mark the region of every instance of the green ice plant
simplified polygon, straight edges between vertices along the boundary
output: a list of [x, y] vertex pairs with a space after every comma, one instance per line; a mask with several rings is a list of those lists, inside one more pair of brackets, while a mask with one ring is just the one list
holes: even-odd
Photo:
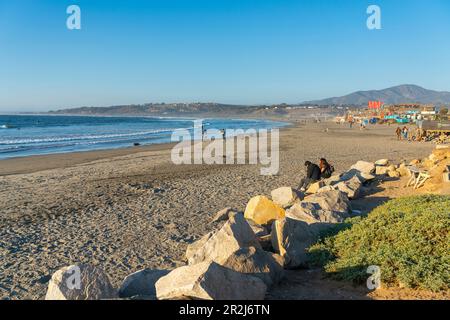
[[379, 266], [381, 270], [381, 280], [384, 285], [398, 285], [413, 288], [418, 288], [436, 291], [449, 289], [450, 279], [450, 196], [427, 195], [423, 196], [406, 197], [392, 200], [377, 208], [363, 218], [354, 218], [347, 220], [345, 224], [338, 226], [339, 230], [332, 235], [324, 235], [321, 240], [309, 249], [312, 263], [322, 265], [327, 273], [333, 277], [340, 279], [361, 282], [367, 279], [367, 267], [371, 265]]

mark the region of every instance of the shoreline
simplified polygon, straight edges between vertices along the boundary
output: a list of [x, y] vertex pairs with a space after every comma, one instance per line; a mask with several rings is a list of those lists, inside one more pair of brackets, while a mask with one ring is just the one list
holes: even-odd
[[[17, 174], [23, 174], [37, 172], [44, 170], [48, 170], [68, 167], [94, 161], [123, 156], [144, 152], [169, 150], [179, 142], [164, 142], [162, 143], [145, 144], [137, 146], [129, 146], [113, 148], [109, 148], [94, 150], [61, 152], [11, 157], [0, 159], [0, 177]], [[274, 129], [285, 130], [296, 126], [296, 122], [292, 120], [268, 118], [253, 119], [245, 118], [240, 119], [232, 117], [227, 120], [246, 121], [250, 120], [263, 121], [284, 122], [285, 126], [271, 128]], [[75, 116], [98, 117], [123, 117], [121, 116], [81, 115], [72, 115]], [[187, 117], [182, 118], [178, 117], [165, 117], [167, 119], [191, 119]], [[216, 119], [218, 118], [200, 118], [204, 120]], [[54, 116], [73, 116], [64, 114]], [[164, 117], [153, 117], [149, 116], [149, 118], [164, 118]], [[128, 116], [141, 118], [143, 116]], [[47, 114], [36, 114], [36, 116], [43, 115]]]
[[41, 155], [36, 155], [13, 157], [5, 159], [0, 159], [0, 177], [18, 174], [22, 174], [33, 173], [41, 171], [61, 168], [65, 168], [91, 162], [101, 160], [124, 156], [131, 155], [142, 152], [170, 150], [176, 143], [160, 143], [162, 144], [157, 144], [137, 146], [133, 146], [121, 148], [114, 148], [97, 150], [79, 151], [60, 153], [56, 153]]

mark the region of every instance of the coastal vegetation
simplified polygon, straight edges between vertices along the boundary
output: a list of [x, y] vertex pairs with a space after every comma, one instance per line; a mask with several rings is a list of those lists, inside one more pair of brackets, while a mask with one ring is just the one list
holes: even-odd
[[403, 286], [413, 288], [427, 289], [433, 291], [448, 290], [450, 281], [450, 196], [426, 195], [400, 198], [390, 201], [374, 210], [364, 218], [349, 218], [344, 225], [338, 227], [345, 229], [332, 236], [325, 237], [318, 243], [312, 246], [309, 251], [315, 263], [324, 266], [326, 272], [335, 278], [360, 282], [365, 281], [368, 277], [366, 271], [368, 266], [375, 265], [380, 267], [382, 284]]

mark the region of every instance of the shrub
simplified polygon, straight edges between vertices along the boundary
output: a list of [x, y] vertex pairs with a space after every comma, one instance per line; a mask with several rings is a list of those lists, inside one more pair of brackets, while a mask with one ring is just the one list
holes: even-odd
[[366, 218], [352, 219], [346, 220], [346, 228], [332, 236], [325, 237], [309, 249], [312, 262], [324, 266], [326, 272], [339, 279], [361, 282], [366, 280], [369, 276], [366, 272], [368, 266], [375, 265], [380, 266], [382, 283], [389, 285], [401, 285], [412, 288], [418, 288], [436, 291], [449, 289], [450, 277], [450, 196], [427, 195], [423, 196], [409, 197], [392, 200], [374, 210]]

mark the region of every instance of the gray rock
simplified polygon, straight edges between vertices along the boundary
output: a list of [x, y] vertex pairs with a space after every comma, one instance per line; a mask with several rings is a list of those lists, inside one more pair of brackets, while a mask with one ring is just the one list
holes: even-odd
[[252, 247], [240, 249], [231, 255], [223, 264], [223, 266], [238, 272], [251, 275], [261, 279], [265, 283], [268, 288], [280, 282], [284, 275], [284, 268], [283, 270], [284, 259], [277, 254], [272, 253]]
[[359, 161], [351, 167], [351, 169], [355, 169], [364, 174], [370, 174], [374, 172], [375, 168], [375, 164], [371, 162], [361, 161]]
[[375, 177], [374, 175], [367, 173], [363, 173], [355, 169], [352, 169], [342, 174], [340, 178], [340, 181], [347, 181], [353, 178], [353, 177], [357, 177], [361, 182], [361, 183], [365, 183], [366, 182], [374, 179]]
[[247, 220], [248, 223], [255, 234], [256, 237], [259, 238], [269, 235], [267, 228], [258, 224], [252, 220]]
[[302, 200], [304, 196], [301, 192], [294, 189], [290, 187], [283, 187], [276, 189], [271, 192], [271, 195], [273, 202], [284, 208], [286, 208], [293, 205], [293, 204]]
[[260, 249], [261, 247], [254, 232], [242, 214], [236, 214], [231, 217], [218, 231], [210, 233], [204, 237], [198, 242], [187, 248], [186, 257], [190, 265], [206, 261], [214, 261], [220, 264], [228, 258], [233, 253], [241, 248], [253, 246]]
[[349, 199], [356, 199], [360, 197], [361, 191], [362, 183], [358, 177], [354, 176], [354, 177], [346, 181], [341, 182], [335, 185], [334, 187], [338, 190], [343, 192], [346, 193]]
[[90, 300], [113, 299], [117, 297], [117, 293], [112, 286], [106, 274], [100, 268], [85, 264], [78, 264], [65, 267], [55, 272], [50, 280], [45, 298], [45, 300]]
[[229, 219], [230, 216], [237, 213], [237, 211], [229, 207], [227, 207], [217, 212], [211, 221], [212, 223], [217, 222], [225, 221]]
[[296, 204], [286, 211], [286, 218], [275, 221], [272, 227], [271, 238], [274, 250], [285, 258], [285, 268], [295, 268], [307, 265], [309, 261], [307, 249], [319, 239], [321, 232], [338, 223], [340, 223], [350, 216], [351, 209], [349, 200], [346, 194], [337, 190], [333, 190], [315, 194], [307, 197], [301, 202]]
[[322, 180], [326, 187], [327, 186], [332, 186], [340, 182], [341, 180], [341, 175], [334, 175], [329, 178]]
[[170, 299], [174, 300], [189, 299], [214, 300], [263, 300], [267, 291], [267, 287], [262, 280], [256, 277], [240, 273], [212, 262], [203, 262], [198, 264], [181, 267], [174, 270], [167, 275], [159, 279], [155, 286], [158, 300]]
[[307, 265], [309, 258], [306, 250], [314, 243], [318, 240], [319, 234], [304, 221], [293, 219], [287, 217], [283, 219], [275, 221], [272, 228], [272, 245], [275, 251], [281, 255], [285, 260], [284, 264], [285, 268], [295, 268]]
[[341, 223], [345, 221], [345, 219], [350, 217], [350, 214], [347, 212], [340, 212], [336, 211], [324, 210], [318, 206], [314, 203], [303, 202], [293, 206], [286, 211], [286, 216], [292, 219], [299, 220], [303, 221], [309, 224], [326, 223], [321, 225]]
[[186, 249], [185, 257], [188, 262], [196, 253], [198, 251], [204, 246], [207, 242], [217, 231], [211, 231], [202, 237], [198, 240], [188, 245]]
[[350, 203], [348, 197], [344, 192], [337, 190], [329, 191], [314, 194], [309, 196], [304, 199], [301, 203], [313, 203], [318, 210], [331, 211], [335, 212], [348, 213], [351, 209]]
[[119, 297], [124, 298], [129, 298], [137, 296], [156, 297], [156, 293], [155, 284], [161, 277], [166, 275], [171, 271], [167, 270], [160, 270], [144, 269], [129, 275], [124, 280], [119, 290]]

